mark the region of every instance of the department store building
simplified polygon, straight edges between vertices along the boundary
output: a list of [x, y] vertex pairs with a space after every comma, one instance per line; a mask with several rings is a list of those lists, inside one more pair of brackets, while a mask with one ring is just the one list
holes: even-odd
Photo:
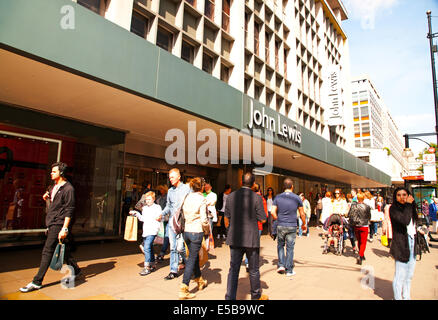
[[[270, 186], [279, 193], [285, 176], [294, 178], [295, 191], [304, 193], [313, 201], [316, 194], [339, 187], [348, 192], [351, 187], [382, 188], [391, 186], [391, 177], [353, 156], [354, 141], [348, 49], [348, 40], [340, 24], [348, 16], [341, 1], [333, 0], [260, 1], [256, 0], [76, 0], [5, 0], [0, 2], [0, 246], [42, 243], [46, 203], [41, 198], [50, 182], [50, 165], [57, 161], [66, 162], [70, 168], [66, 174], [76, 189], [76, 221], [73, 228], [78, 240], [120, 237], [127, 210], [133, 205], [147, 183], [154, 189], [161, 184], [169, 185], [167, 174], [171, 167], [179, 167], [184, 181], [200, 175], [211, 181], [214, 192], [220, 193], [227, 182], [236, 190], [243, 172], [253, 169], [264, 192]], [[256, 150], [272, 155], [272, 170], [256, 157]]]

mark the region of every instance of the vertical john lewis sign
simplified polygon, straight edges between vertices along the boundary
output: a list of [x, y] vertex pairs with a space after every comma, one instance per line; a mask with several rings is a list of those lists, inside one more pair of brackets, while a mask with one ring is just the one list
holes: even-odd
[[329, 65], [326, 70], [325, 85], [326, 106], [327, 124], [330, 126], [344, 125], [343, 118], [342, 98], [341, 89], [341, 82], [340, 65]]

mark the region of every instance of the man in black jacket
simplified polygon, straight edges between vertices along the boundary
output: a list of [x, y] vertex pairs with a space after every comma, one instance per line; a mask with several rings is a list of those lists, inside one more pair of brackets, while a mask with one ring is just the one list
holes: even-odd
[[255, 176], [251, 173], [245, 173], [242, 178], [242, 187], [228, 196], [225, 208], [225, 225], [228, 229], [226, 244], [230, 246], [230, 266], [227, 283], [226, 300], [236, 300], [239, 273], [242, 260], [244, 253], [248, 257], [251, 292], [251, 299], [268, 300], [267, 296], [262, 294], [260, 283], [259, 260], [260, 240], [257, 221], [265, 222], [266, 218], [262, 198], [257, 194], [251, 190], [255, 181]]
[[70, 247], [72, 240], [72, 236], [70, 231], [75, 207], [75, 194], [73, 186], [66, 180], [65, 175], [67, 164], [60, 162], [52, 164], [51, 177], [55, 184], [50, 187], [48, 191], [42, 196], [45, 201], [50, 199], [50, 203], [46, 217], [47, 237], [42, 253], [42, 257], [40, 267], [32, 282], [24, 287], [20, 288], [20, 292], [30, 292], [41, 288], [43, 279], [49, 267], [55, 249], [59, 241], [66, 240], [65, 260], [67, 265], [72, 266], [72, 274], [73, 280], [79, 276], [81, 271], [75, 260], [70, 256]]

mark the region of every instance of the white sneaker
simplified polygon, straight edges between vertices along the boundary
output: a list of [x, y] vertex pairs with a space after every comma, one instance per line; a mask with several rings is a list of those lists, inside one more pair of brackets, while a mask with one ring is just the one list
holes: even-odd
[[278, 267], [277, 269], [277, 273], [282, 274], [285, 272], [285, 268], [283, 267]]
[[288, 277], [296, 275], [296, 273], [297, 272], [294, 271], [286, 273], [287, 278]]
[[19, 289], [21, 292], [25, 293], [30, 292], [32, 291], [41, 289], [42, 285], [38, 285], [33, 283], [34, 282], [30, 282], [30, 283], [26, 285], [26, 286]]

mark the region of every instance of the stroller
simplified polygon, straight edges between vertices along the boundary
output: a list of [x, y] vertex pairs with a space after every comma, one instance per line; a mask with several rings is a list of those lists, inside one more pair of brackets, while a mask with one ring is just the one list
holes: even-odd
[[344, 252], [345, 248], [344, 231], [344, 219], [338, 214], [331, 214], [326, 220], [324, 224], [324, 233], [322, 237], [324, 240], [324, 248], [322, 253], [325, 254], [329, 253], [333, 247], [336, 255], [340, 255]]

